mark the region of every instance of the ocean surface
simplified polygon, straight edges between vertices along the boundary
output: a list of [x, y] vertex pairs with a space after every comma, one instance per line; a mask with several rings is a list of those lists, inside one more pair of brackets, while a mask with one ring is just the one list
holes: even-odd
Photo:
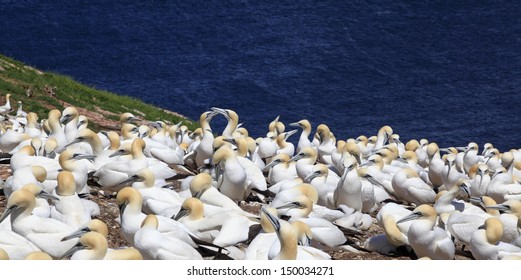
[[[521, 147], [521, 4], [516, 1], [218, 1], [72, 1], [0, 0], [0, 53], [22, 61], [43, 70], [64, 74], [93, 87], [131, 96], [197, 120], [201, 113], [215, 106], [235, 110], [252, 136], [265, 136], [269, 122], [277, 116], [286, 124], [307, 118], [315, 128], [320, 123], [327, 124], [338, 139], [376, 134], [381, 125], [390, 125], [403, 141], [425, 138], [445, 146], [462, 146], [474, 140], [481, 146], [489, 141], [502, 151]], [[225, 124], [224, 118], [216, 117], [211, 123], [215, 131], [221, 131]]]

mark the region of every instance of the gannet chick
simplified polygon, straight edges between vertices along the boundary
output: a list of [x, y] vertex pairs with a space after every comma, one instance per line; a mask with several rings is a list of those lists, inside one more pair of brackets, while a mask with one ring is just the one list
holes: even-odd
[[455, 246], [445, 231], [439, 227], [435, 227], [437, 217], [435, 209], [432, 206], [424, 204], [415, 208], [411, 214], [397, 221], [397, 224], [408, 221], [415, 220], [411, 225], [408, 232], [408, 240], [410, 245], [418, 257], [428, 257], [432, 259], [439, 259], [450, 260], [454, 259], [455, 251]]
[[139, 230], [135, 233], [134, 240], [135, 248], [142, 254], [144, 259], [167, 260], [176, 260], [180, 259], [189, 260], [202, 260], [202, 256], [192, 247], [186, 243], [176, 238], [172, 237], [168, 238], [166, 237], [158, 231], [158, 220], [156, 216], [150, 213], [143, 221]]

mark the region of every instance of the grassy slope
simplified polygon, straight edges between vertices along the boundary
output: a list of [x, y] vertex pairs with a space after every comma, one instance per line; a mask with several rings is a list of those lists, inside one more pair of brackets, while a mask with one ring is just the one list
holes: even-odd
[[[23, 102], [23, 110], [27, 112], [36, 112], [40, 119], [46, 118], [49, 109], [55, 108], [61, 111], [68, 104], [102, 114], [105, 119], [117, 120], [120, 113], [129, 112], [148, 120], [165, 120], [174, 123], [181, 121], [192, 130], [198, 127], [196, 123], [176, 114], [145, 103], [137, 99], [125, 96], [121, 96], [105, 91], [97, 90], [78, 83], [66, 76], [42, 72], [10, 58], [0, 55], [0, 96], [4, 97], [8, 93], [12, 94], [12, 99]], [[89, 122], [89, 127], [96, 129], [103, 126], [94, 120]], [[16, 110], [16, 103], [12, 101], [11, 106]], [[28, 90], [32, 95], [28, 98]]]

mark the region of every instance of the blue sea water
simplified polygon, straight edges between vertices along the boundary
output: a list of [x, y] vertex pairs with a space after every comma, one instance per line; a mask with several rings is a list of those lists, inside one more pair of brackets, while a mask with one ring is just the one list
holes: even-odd
[[[514, 1], [224, 1], [74, 1], [0, 0], [0, 53], [25, 62], [40, 69], [68, 75], [88, 85], [137, 98], [197, 120], [200, 114], [213, 106], [234, 109], [254, 137], [266, 135], [268, 123], [278, 115], [285, 124], [307, 118], [315, 127], [321, 123], [327, 124], [338, 139], [376, 134], [381, 125], [390, 125], [403, 141], [424, 138], [438, 142], [440, 146], [462, 146], [473, 140], [481, 145], [489, 141], [502, 150], [521, 147], [521, 3]], [[222, 118], [215, 118], [211, 125], [218, 131], [226, 124]]]

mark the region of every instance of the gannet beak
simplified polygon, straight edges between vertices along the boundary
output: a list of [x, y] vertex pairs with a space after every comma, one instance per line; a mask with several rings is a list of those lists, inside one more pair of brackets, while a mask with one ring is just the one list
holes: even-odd
[[73, 159], [77, 160], [86, 159], [90, 161], [95, 161], [93, 160], [97, 157], [95, 155], [81, 154], [74, 154], [73, 157]]
[[414, 212], [410, 214], [397, 221], [396, 224], [401, 223], [418, 219], [419, 218], [422, 216], [421, 212]]
[[308, 182], [310, 182], [315, 178], [321, 175], [321, 172], [319, 171], [314, 171], [304, 178], [304, 182], [310, 183]]
[[84, 139], [81, 137], [77, 137], [79, 138], [76, 138], [72, 141], [68, 143], [64, 146], [64, 149], [72, 145], [83, 141]]
[[262, 209], [261, 207], [261, 212], [265, 214], [267, 217], [269, 221], [273, 226], [277, 232], [280, 230], [281, 226], [280, 227], [280, 223], [277, 218], [278, 217], [275, 217], [271, 214], [263, 207]]
[[469, 198], [471, 197], [470, 190], [470, 189], [466, 182], [464, 183], [460, 186], [460, 187]]
[[66, 116], [62, 116], [60, 119], [60, 123], [65, 124], [69, 122], [71, 118], [71, 116], [69, 115], [64, 115]]
[[75, 245], [61, 256], [60, 259], [68, 258], [72, 256], [72, 255], [78, 251], [85, 249], [85, 246], [83, 244], [79, 243], [78, 243]]
[[301, 127], [299, 123], [297, 122], [293, 122], [295, 123], [290, 123], [289, 126], [297, 127]]
[[183, 217], [188, 215], [189, 213], [188, 209], [181, 208], [179, 212], [174, 216], [171, 217], [172, 219], [177, 221]]
[[303, 158], [304, 156], [304, 154], [300, 153], [294, 156], [290, 159], [290, 163], [292, 161], [297, 161]]
[[124, 180], [112, 187], [110, 188], [113, 190], [118, 190], [123, 188], [127, 186], [131, 186], [133, 183], [142, 181], [145, 180], [141, 177], [137, 175], [133, 175]]
[[286, 140], [291, 136], [297, 132], [299, 130], [294, 129], [296, 130], [292, 130], [286, 133], [285, 137], [284, 135], [284, 140]]
[[269, 170], [269, 168], [271, 168], [275, 166], [281, 162], [280, 160], [275, 160], [273, 161], [272, 161], [263, 168], [264, 173], [265, 172]]
[[16, 205], [10, 207], [5, 209], [4, 212], [0, 218], [0, 223], [6, 219], [17, 207]]
[[86, 233], [91, 231], [88, 227], [84, 227], [84, 228], [79, 229], [76, 231], [66, 236], [61, 239], [62, 242], [65, 241], [75, 238], [78, 238], [82, 236]]
[[126, 154], [126, 152], [125, 151], [121, 149], [122, 150], [117, 150], [117, 151], [109, 155], [110, 158]]
[[367, 180], [374, 185], [378, 185], [382, 187], [384, 187], [382, 183], [380, 182], [375, 178], [368, 174], [366, 177]]
[[44, 191], [43, 189], [42, 191], [40, 191], [37, 195], [37, 197], [44, 199], [50, 199], [55, 201], [59, 201], [60, 199], [57, 197]]
[[499, 204], [495, 205], [485, 206], [486, 209], [491, 209], [496, 210], [505, 211], [505, 212], [510, 210], [510, 206], [502, 204]]
[[481, 198], [479, 197], [472, 196], [474, 197], [470, 197], [469, 201], [473, 204], [477, 204], [484, 208], [486, 208], [486, 207]]

